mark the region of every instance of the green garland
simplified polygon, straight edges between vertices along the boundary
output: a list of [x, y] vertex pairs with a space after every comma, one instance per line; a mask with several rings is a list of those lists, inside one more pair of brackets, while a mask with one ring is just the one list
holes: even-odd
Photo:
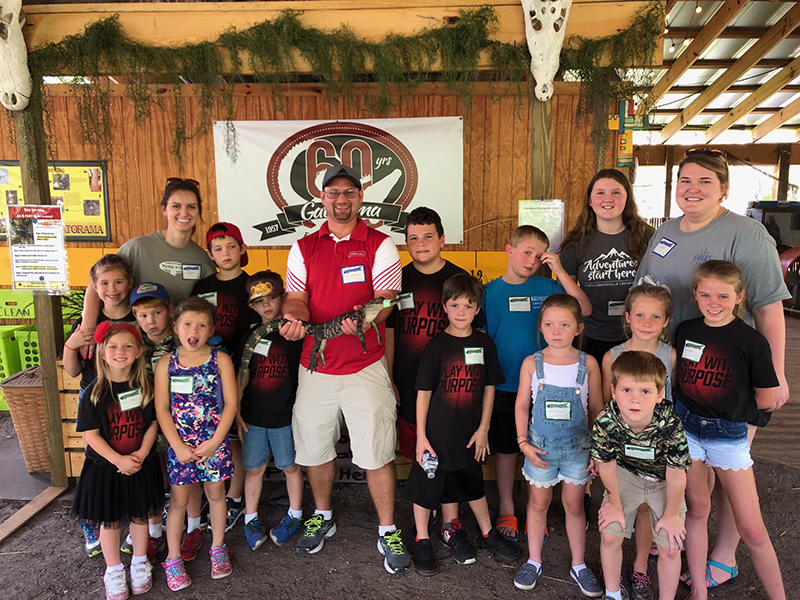
[[[81, 75], [70, 80], [77, 101], [80, 130], [85, 141], [96, 146], [101, 159], [113, 155], [110, 115], [111, 84], [105, 75], [112, 74], [125, 78], [125, 94], [134, 104], [137, 124], [148, 117], [153, 107], [164, 108], [164, 97], [155, 93], [151, 83], [169, 81], [173, 88], [177, 122], [171, 151], [180, 161], [185, 144], [206, 129], [219, 102], [229, 123], [225, 149], [234, 160], [238, 154], [235, 131], [232, 125], [234, 84], [247, 62], [256, 82], [276, 85], [279, 110], [281, 85], [297, 81], [296, 56], [310, 64], [313, 75], [330, 97], [341, 95], [352, 99], [360, 82], [377, 82], [375, 99], [368, 96], [367, 108], [377, 114], [385, 114], [393, 104], [392, 95], [394, 89], [409, 91], [426, 81], [441, 80], [468, 105], [474, 83], [478, 80], [481, 51], [488, 51], [491, 67], [490, 80], [521, 84], [529, 72], [530, 56], [526, 45], [504, 44], [491, 39], [499, 23], [493, 7], [485, 6], [473, 11], [461, 11], [453, 23], [421, 31], [414, 35], [389, 35], [379, 43], [359, 39], [346, 25], [334, 30], [321, 30], [303, 25], [297, 11], [284, 11], [273, 21], [266, 21], [244, 30], [231, 29], [214, 41], [171, 47], [145, 45], [130, 38], [121, 27], [118, 15], [90, 24], [83, 33], [38, 48], [29, 54], [29, 65], [34, 82], [41, 82], [30, 104], [32, 110], [43, 112], [48, 139], [53, 140], [50, 103], [42, 76], [68, 74]], [[577, 69], [588, 88], [609, 98], [630, 97], [630, 88], [608, 83], [613, 69], [595, 66], [611, 51], [612, 65], [629, 65], [642, 56], [650, 57], [662, 30], [654, 31], [651, 20], [662, 5], [655, 1], [627, 30], [610, 38], [623, 41], [573, 40], [564, 55], [569, 68]], [[180, 91], [187, 80], [194, 82], [200, 110], [194, 129], [188, 125], [186, 99]], [[436, 76], [430, 72], [438, 60], [440, 72]]]

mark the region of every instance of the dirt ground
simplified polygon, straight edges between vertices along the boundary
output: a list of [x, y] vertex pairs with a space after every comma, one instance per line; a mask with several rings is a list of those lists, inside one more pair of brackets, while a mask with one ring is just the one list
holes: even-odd
[[[269, 540], [256, 552], [250, 551], [244, 540], [241, 520], [227, 538], [235, 572], [225, 580], [211, 581], [208, 553], [209, 534], [205, 534], [205, 550], [187, 567], [194, 585], [176, 594], [167, 590], [163, 570], [156, 567], [154, 588], [142, 598], [230, 600], [261, 597], [347, 600], [373, 598], [406, 600], [432, 598], [454, 600], [469, 597], [479, 600], [511, 595], [546, 600], [582, 598], [579, 590], [568, 576], [569, 554], [564, 528], [564, 514], [558, 502], [552, 506], [549, 518], [550, 540], [545, 547], [544, 574], [534, 592], [522, 592], [513, 587], [513, 578], [523, 559], [513, 566], [494, 562], [485, 551], [480, 551], [477, 563], [467, 566], [457, 565], [437, 542], [440, 573], [430, 579], [412, 571], [403, 577], [386, 574], [376, 547], [376, 519], [366, 484], [339, 484], [334, 491], [335, 514], [338, 530], [317, 556], [303, 557], [295, 553], [295, 539], [277, 549]], [[0, 598], [25, 600], [64, 599], [94, 600], [104, 598], [102, 557], [86, 558], [79, 529], [70, 514], [71, 502], [66, 496], [51, 505], [0, 546]], [[764, 516], [780, 559], [788, 598], [800, 598], [800, 552], [800, 472], [764, 464], [756, 464], [756, 473]], [[739, 550], [740, 582], [734, 587], [712, 593], [712, 597], [736, 600], [765, 598], [744, 545]], [[286, 511], [286, 501], [278, 484], [266, 484], [260, 510], [261, 522], [273, 527]], [[599, 544], [595, 515], [588, 534], [586, 562], [600, 575]], [[397, 505], [397, 523], [410, 532], [411, 507], [399, 491]], [[0, 500], [0, 521], [8, 517], [25, 503]], [[473, 516], [463, 513], [466, 530], [472, 535], [478, 532]], [[598, 508], [602, 490], [595, 481], [593, 512]], [[524, 491], [518, 496], [518, 515], [523, 516], [525, 498]], [[496, 496], [491, 484], [486, 484], [490, 505]], [[306, 487], [305, 509], [311, 508], [311, 494]], [[655, 575], [655, 561], [650, 562], [651, 577]], [[683, 598], [689, 592], [682, 588], [677, 598]], [[626, 557], [631, 557], [631, 547], [626, 545]], [[526, 556], [527, 548], [520, 543], [521, 552]]]

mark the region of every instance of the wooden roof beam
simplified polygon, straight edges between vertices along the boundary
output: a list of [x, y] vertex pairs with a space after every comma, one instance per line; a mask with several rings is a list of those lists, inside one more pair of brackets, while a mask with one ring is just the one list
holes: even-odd
[[[652, 116], [670, 116], [679, 115], [682, 109], [653, 109], [648, 113]], [[726, 115], [730, 110], [726, 108], [705, 108], [700, 114], [704, 116], [721, 116]], [[756, 108], [747, 113], [749, 114], [766, 115], [773, 115], [778, 108]]]
[[706, 132], [706, 141], [710, 142], [739, 120], [782, 88], [800, 75], [800, 56], [767, 81], [756, 91], [746, 97], [732, 108], [727, 114], [709, 127]]
[[790, 119], [800, 113], [800, 97], [786, 106], [780, 109], [769, 118], [755, 127], [751, 132], [752, 139], [753, 143], [759, 140], [788, 121]]
[[718, 37], [720, 32], [724, 30], [727, 26], [742, 10], [748, 4], [748, 0], [727, 0], [703, 28], [699, 34], [679, 57], [675, 59], [674, 63], [664, 75], [658, 80], [650, 94], [650, 101], [654, 103], [658, 101], [686, 71]]
[[[695, 69], [729, 69], [737, 62], [736, 60], [722, 59], [701, 59], [695, 61], [690, 68]], [[789, 58], [771, 58], [760, 60], [750, 66], [750, 68], [781, 68], [787, 65], [792, 60]], [[663, 60], [661, 68], [669, 68], [676, 63], [678, 59], [672, 60]]]
[[[686, 85], [684, 86], [673, 86], [668, 92], [668, 94], [683, 94], [685, 95], [703, 92], [708, 86], [704, 85]], [[762, 86], [759, 85], [734, 85], [727, 89], [725, 93], [751, 93], [757, 90]], [[794, 84], [796, 85], [788, 85], [783, 87], [779, 92], [788, 92], [795, 93], [800, 92], [800, 85]]]
[[[750, 27], [726, 27], [717, 37], [720, 39], [757, 39], [769, 31], [767, 28]], [[682, 27], [669, 27], [669, 33], [668, 37], [679, 39], [691, 39], [696, 37], [702, 32], [704, 28]], [[786, 37], [789, 39], [795, 39], [800, 38], [800, 30], [796, 29]]]
[[665, 126], [661, 133], [661, 143], [666, 142], [687, 124], [716, 98], [735, 83], [746, 72], [800, 24], [800, 2], [798, 2], [761, 38], [741, 57], [703, 92], [678, 116]]

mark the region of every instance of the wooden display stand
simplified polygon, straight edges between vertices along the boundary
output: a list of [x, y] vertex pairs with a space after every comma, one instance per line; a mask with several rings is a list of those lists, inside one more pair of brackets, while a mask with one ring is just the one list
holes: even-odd
[[79, 477], [85, 458], [85, 453], [81, 434], [76, 431], [76, 423], [78, 411], [78, 398], [80, 387], [80, 377], [71, 377], [64, 370], [63, 363], [60, 359], [57, 363], [58, 373], [58, 383], [61, 409], [62, 429], [64, 444], [64, 457], [67, 477]]

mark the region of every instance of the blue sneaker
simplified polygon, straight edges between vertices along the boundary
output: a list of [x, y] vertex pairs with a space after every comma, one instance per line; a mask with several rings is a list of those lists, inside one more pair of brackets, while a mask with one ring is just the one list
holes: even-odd
[[266, 541], [266, 535], [264, 534], [262, 526], [258, 518], [256, 518], [251, 521], [244, 524], [244, 534], [247, 542], [251, 550], [255, 551]]
[[93, 557], [102, 553], [102, 550], [100, 546], [99, 533], [99, 528], [97, 525], [84, 523], [79, 523], [85, 539], [85, 551], [88, 557]]
[[583, 595], [590, 597], [600, 597], [605, 595], [605, 588], [599, 582], [591, 570], [587, 566], [576, 573], [574, 568], [570, 568], [570, 574], [572, 578], [577, 584]]
[[277, 526], [270, 530], [270, 537], [277, 546], [280, 546], [289, 540], [299, 529], [301, 525], [300, 521], [287, 514]]

